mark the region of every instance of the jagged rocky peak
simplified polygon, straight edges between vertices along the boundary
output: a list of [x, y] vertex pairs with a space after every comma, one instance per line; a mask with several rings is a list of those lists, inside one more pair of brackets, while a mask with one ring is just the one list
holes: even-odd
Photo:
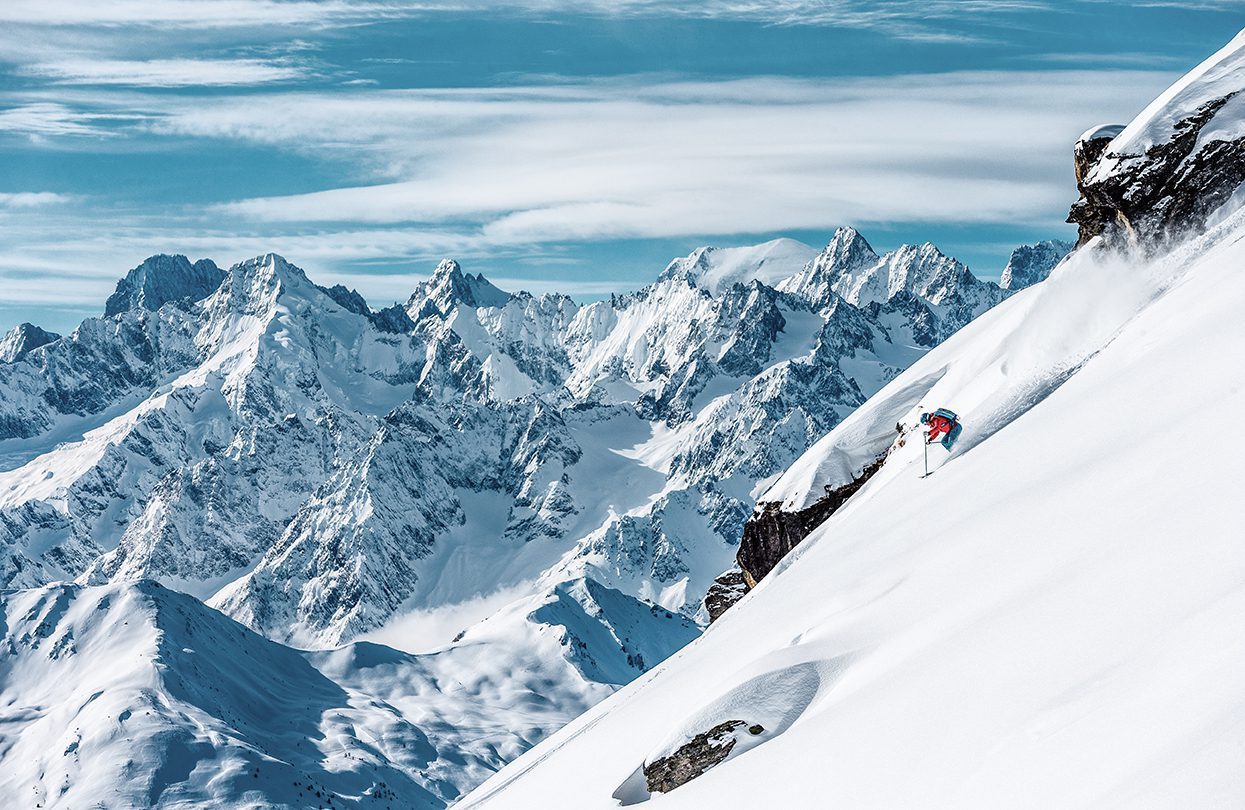
[[337, 284], [330, 287], [322, 288], [326, 294], [345, 309], [360, 315], [370, 316], [372, 312], [365, 299], [357, 290], [348, 288], [341, 284]]
[[1034, 244], [1020, 246], [1014, 250], [1002, 274], [999, 285], [1003, 290], [1016, 291], [1026, 288], [1046, 279], [1052, 271], [1073, 249], [1075, 243], [1059, 240], [1045, 240]]
[[878, 264], [881, 260], [866, 239], [854, 227], [838, 227], [825, 248], [801, 271], [777, 285], [779, 290], [797, 295], [807, 300], [816, 307], [825, 308], [833, 305], [839, 294], [835, 287], [842, 284], [843, 279], [848, 278]]
[[278, 254], [269, 253], [237, 263], [231, 267], [217, 294], [232, 305], [247, 308], [267, 305], [284, 292], [308, 287], [323, 290], [310, 281], [303, 270], [291, 264]]
[[331, 287], [319, 287], [323, 292], [336, 303], [348, 311], [367, 318], [379, 331], [396, 334], [402, 334], [411, 331], [415, 325], [401, 304], [394, 304], [381, 310], [373, 311], [361, 294], [357, 290], [336, 284]]
[[59, 339], [61, 335], [49, 332], [31, 323], [23, 322], [8, 332], [0, 341], [0, 363], [11, 363], [24, 357], [31, 351]]
[[458, 262], [452, 259], [443, 259], [428, 280], [418, 285], [408, 302], [406, 308], [411, 317], [417, 319], [424, 313], [426, 307], [429, 303], [442, 313], [447, 313], [459, 305], [477, 308], [503, 306], [510, 300], [511, 295], [492, 284], [480, 272], [474, 275], [464, 272]]
[[1079, 199], [1072, 207], [1067, 220], [1079, 226], [1079, 245], [1100, 236], [1110, 245], [1159, 249], [1185, 234], [1202, 231], [1220, 215], [1240, 205], [1245, 172], [1245, 62], [1245, 32], [1175, 83], [1126, 127], [1103, 145], [1112, 129], [1097, 127], [1084, 135], [1076, 148]]
[[191, 263], [186, 256], [161, 254], [150, 257], [119, 281], [114, 292], [106, 301], [105, 316], [112, 316], [131, 309], [156, 310], [169, 302], [193, 302], [205, 298], [218, 288], [226, 275], [211, 259], [204, 259]]
[[864, 266], [878, 261], [879, 256], [861, 233], [853, 227], [839, 227], [819, 257], [839, 268], [851, 268]]

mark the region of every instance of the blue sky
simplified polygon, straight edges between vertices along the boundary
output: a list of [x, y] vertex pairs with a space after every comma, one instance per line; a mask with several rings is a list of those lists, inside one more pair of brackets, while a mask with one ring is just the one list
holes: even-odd
[[27, 319], [61, 331], [99, 310], [117, 278], [151, 253], [178, 252], [227, 264], [270, 250], [280, 252], [322, 282], [356, 286], [376, 306], [399, 299], [445, 255], [510, 287], [594, 297], [646, 284], [672, 258], [703, 244], [746, 244], [784, 235], [819, 245], [838, 224], [855, 224], [880, 248], [930, 239], [986, 277], [996, 277], [1016, 243], [1072, 234], [1062, 221], [1073, 198], [1070, 143], [1092, 124], [1128, 120], [1176, 77], [1222, 45], [1245, 24], [1245, 2], [1205, 0], [1123, 3], [1106, 0], [709, 0], [510, 0], [506, 2], [349, 0], [6, 0], [0, 6], [0, 326]]

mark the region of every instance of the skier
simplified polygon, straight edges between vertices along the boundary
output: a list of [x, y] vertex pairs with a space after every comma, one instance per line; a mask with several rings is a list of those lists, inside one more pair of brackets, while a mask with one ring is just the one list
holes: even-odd
[[958, 437], [962, 429], [958, 416], [953, 412], [944, 408], [939, 408], [931, 413], [921, 413], [920, 422], [928, 427], [927, 444], [939, 441], [945, 449], [950, 450], [952, 445]]

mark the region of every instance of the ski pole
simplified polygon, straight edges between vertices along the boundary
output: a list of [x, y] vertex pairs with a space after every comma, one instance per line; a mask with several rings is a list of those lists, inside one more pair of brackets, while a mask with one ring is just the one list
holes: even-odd
[[928, 435], [923, 430], [922, 434], [923, 442], [924, 468], [924, 473], [923, 477], [928, 477], [929, 473], [928, 466], [928, 449], [929, 439]]

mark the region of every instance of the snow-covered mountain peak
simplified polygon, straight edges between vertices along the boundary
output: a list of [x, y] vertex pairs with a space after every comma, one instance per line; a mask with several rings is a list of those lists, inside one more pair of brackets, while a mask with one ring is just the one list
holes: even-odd
[[977, 314], [1001, 300], [1007, 294], [993, 283], [979, 281], [963, 263], [944, 254], [934, 244], [904, 245], [879, 257], [859, 232], [852, 228], [839, 228], [827, 246], [804, 270], [779, 284], [777, 289], [803, 298], [820, 311], [827, 312], [841, 298], [856, 307], [884, 307], [902, 296], [913, 297], [894, 304], [919, 317], [912, 305], [940, 307], [940, 317], [950, 317], [939, 329], [923, 329], [931, 334], [936, 332], [945, 337]]
[[[429, 789], [456, 793], [451, 783], [420, 785], [411, 777], [433, 766], [439, 754], [427, 736], [387, 702], [331, 680], [300, 652], [264, 639], [191, 597], [144, 581], [92, 587], [57, 584], [33, 590], [0, 593], [0, 641], [5, 650], [0, 705], [8, 706], [0, 788], [6, 806], [53, 807], [117, 806], [122, 807], [444, 807], [446, 802]], [[411, 658], [381, 647], [371, 658], [404, 663], [407, 678], [419, 684], [420, 668]]]
[[185, 255], [160, 255], [150, 257], [119, 281], [114, 292], [107, 300], [105, 307], [105, 317], [112, 316], [131, 309], [140, 308], [155, 311], [168, 302], [192, 302], [200, 300], [213, 292], [226, 276], [210, 259], [200, 259], [192, 264]]
[[279, 297], [288, 293], [315, 291], [328, 297], [327, 293], [310, 281], [303, 270], [291, 264], [278, 254], [269, 253], [243, 261], [231, 266], [218, 290], [205, 304], [208, 311], [219, 313], [223, 310], [254, 315], [271, 309]]
[[427, 312], [426, 308], [429, 303], [444, 315], [460, 305], [473, 308], [502, 307], [512, 298], [510, 294], [494, 285], [480, 273], [472, 274], [463, 272], [459, 263], [452, 259], [442, 259], [428, 280], [419, 284], [407, 302], [406, 309], [411, 318], [418, 320]]
[[833, 236], [821, 254], [825, 262], [839, 269], [846, 270], [874, 263], [880, 258], [862, 234], [853, 227], [838, 227]]
[[12, 329], [0, 339], [0, 363], [12, 362], [22, 358], [35, 349], [59, 339], [60, 335], [45, 330], [31, 323], [23, 322]]
[[797, 273], [817, 255], [817, 251], [804, 243], [788, 238], [779, 238], [754, 246], [725, 248], [701, 247], [685, 257], [672, 261], [658, 278], [658, 282], [674, 279], [681, 279], [715, 296], [735, 283], [747, 284], [754, 280], [772, 286]]
[[825, 248], [812, 259], [802, 270], [779, 283], [777, 289], [807, 299], [814, 307], [823, 308], [831, 306], [839, 295], [836, 289], [846, 277], [851, 277], [878, 263], [880, 258], [862, 235], [853, 227], [838, 227]]

